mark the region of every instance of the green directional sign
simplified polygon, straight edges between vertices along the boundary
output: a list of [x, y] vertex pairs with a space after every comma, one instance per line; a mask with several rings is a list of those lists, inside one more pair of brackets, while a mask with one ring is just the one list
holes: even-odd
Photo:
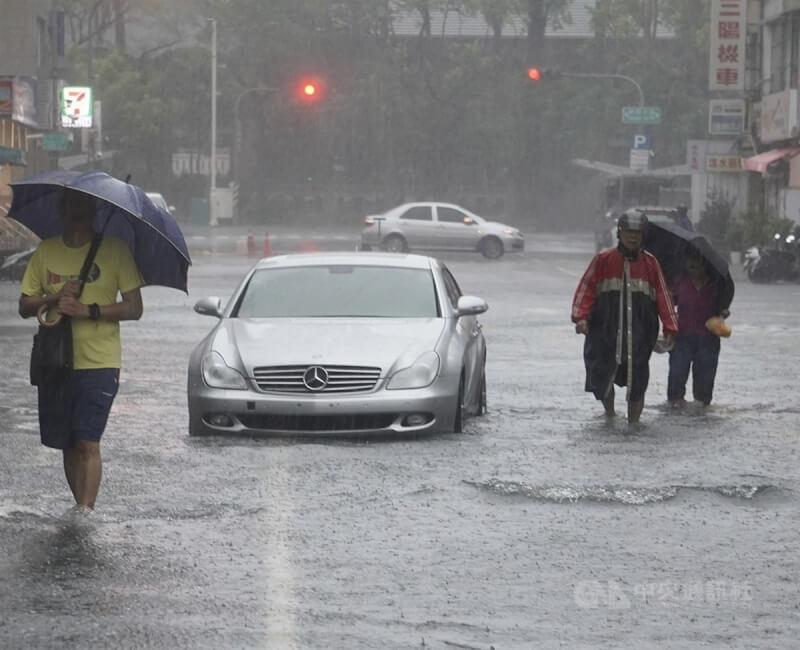
[[622, 122], [625, 124], [661, 124], [661, 108], [652, 106], [627, 106], [622, 108]]
[[67, 150], [68, 146], [68, 140], [65, 134], [58, 132], [55, 132], [43, 134], [42, 147], [44, 151], [55, 152], [62, 152]]

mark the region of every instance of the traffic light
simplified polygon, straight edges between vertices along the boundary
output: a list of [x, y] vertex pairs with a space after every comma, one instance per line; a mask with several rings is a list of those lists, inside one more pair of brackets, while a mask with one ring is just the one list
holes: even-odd
[[314, 105], [324, 100], [327, 90], [325, 82], [321, 77], [315, 76], [302, 77], [297, 81], [294, 94], [301, 103], [307, 105]]
[[558, 78], [560, 76], [560, 72], [556, 70], [548, 68], [530, 67], [527, 70], [527, 76], [530, 81], [537, 82], [542, 80], [546, 80]]

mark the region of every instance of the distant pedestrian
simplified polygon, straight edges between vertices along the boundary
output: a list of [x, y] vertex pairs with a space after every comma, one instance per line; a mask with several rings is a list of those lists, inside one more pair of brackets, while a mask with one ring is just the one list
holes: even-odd
[[679, 204], [676, 208], [676, 213], [675, 220], [676, 224], [685, 229], [690, 231], [694, 231], [694, 227], [692, 222], [688, 215], [688, 207], [684, 204]]
[[691, 370], [693, 398], [698, 405], [707, 406], [711, 403], [720, 350], [720, 337], [709, 330], [705, 325], [709, 318], [716, 316], [725, 319], [729, 314], [729, 308], [733, 293], [732, 280], [715, 280], [705, 260], [695, 248], [690, 247], [686, 255], [686, 269], [673, 278], [671, 289], [678, 313], [679, 331], [669, 355], [669, 367], [667, 396], [670, 407], [681, 408], [687, 405], [685, 398], [686, 384]]
[[665, 343], [669, 345], [678, 329], [677, 318], [670, 294], [657, 259], [649, 252], [641, 249], [648, 222], [646, 215], [630, 210], [619, 217], [617, 229], [618, 246], [597, 253], [582, 277], [574, 295], [571, 318], [578, 334], [585, 334], [584, 359], [586, 374], [585, 389], [602, 402], [607, 416], [615, 416], [615, 397], [614, 384], [627, 387], [628, 419], [630, 423], [638, 422], [644, 405], [644, 396], [649, 380], [649, 360], [658, 336], [660, 319], [663, 325]]

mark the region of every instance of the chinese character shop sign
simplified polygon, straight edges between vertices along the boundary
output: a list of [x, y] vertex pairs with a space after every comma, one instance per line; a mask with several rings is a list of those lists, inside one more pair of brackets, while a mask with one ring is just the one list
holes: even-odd
[[714, 91], [743, 91], [744, 87], [746, 20], [746, 0], [711, 0], [711, 11], [709, 90]]

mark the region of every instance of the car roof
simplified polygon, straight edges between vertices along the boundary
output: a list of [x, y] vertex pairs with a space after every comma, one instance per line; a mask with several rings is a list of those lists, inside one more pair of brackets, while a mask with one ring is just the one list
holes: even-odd
[[630, 211], [643, 212], [646, 214], [673, 214], [678, 210], [674, 207], [660, 206], [633, 206], [625, 210], [626, 212], [630, 210]]
[[257, 269], [280, 268], [293, 268], [315, 266], [342, 265], [365, 266], [381, 266], [389, 268], [425, 269], [439, 266], [439, 262], [434, 258], [428, 256], [413, 254], [362, 251], [356, 252], [343, 252], [321, 252], [288, 254], [261, 259], [256, 265]]
[[629, 208], [624, 211], [626, 213], [634, 213], [645, 214], [650, 219], [659, 220], [659, 216], [671, 220], [672, 221], [677, 211], [675, 207], [657, 206], [635, 206]]
[[462, 206], [453, 203], [436, 201], [420, 201], [416, 202], [407, 202], [394, 207], [384, 212], [383, 216], [389, 215], [394, 216], [394, 214], [405, 210], [412, 207], [423, 206], [430, 207], [434, 206], [441, 207], [447, 207], [456, 209], [474, 216], [477, 216], [470, 210]]

